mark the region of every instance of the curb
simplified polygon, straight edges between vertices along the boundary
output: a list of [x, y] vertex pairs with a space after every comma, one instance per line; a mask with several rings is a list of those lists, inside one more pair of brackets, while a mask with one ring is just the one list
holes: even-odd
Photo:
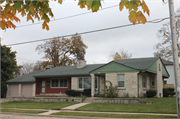
[[[76, 116], [65, 116], [61, 115], [63, 116], [55, 115], [39, 115], [33, 114], [19, 113], [15, 113], [5, 112], [1, 112], [1, 114], [15, 115], [27, 116], [31, 116], [42, 117], [48, 117], [53, 118], [51, 117], [60, 118], [76, 118], [89, 119], [112, 119], [110, 118], [98, 117], [90, 117]], [[118, 118], [111, 118], [113, 119], [120, 119]]]

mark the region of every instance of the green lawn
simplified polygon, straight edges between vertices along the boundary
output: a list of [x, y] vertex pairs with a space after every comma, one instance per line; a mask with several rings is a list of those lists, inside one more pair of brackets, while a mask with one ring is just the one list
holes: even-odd
[[174, 97], [168, 97], [166, 98], [145, 98], [140, 100], [145, 101], [153, 101], [153, 104], [126, 104], [110, 103], [92, 103], [76, 109], [78, 111], [96, 111], [113, 112], [139, 112], [156, 113], [175, 113], [173, 114], [177, 113], [176, 108], [176, 98]]
[[52, 109], [59, 110], [64, 107], [66, 107], [77, 103], [69, 102], [39, 102], [23, 101], [13, 101], [11, 102], [7, 102], [1, 103], [1, 108], [20, 108], [35, 109]]
[[46, 112], [48, 111], [35, 110], [26, 110], [12, 109], [1, 109], [1, 112], [7, 112], [18, 113], [22, 113], [35, 114]]
[[149, 115], [133, 114], [115, 114], [99, 113], [92, 113], [76, 112], [57, 112], [59, 113], [54, 113], [50, 115], [57, 115], [72, 116], [76, 116], [91, 117], [99, 117], [114, 118], [177, 118], [177, 116], [172, 116], [156, 115]]

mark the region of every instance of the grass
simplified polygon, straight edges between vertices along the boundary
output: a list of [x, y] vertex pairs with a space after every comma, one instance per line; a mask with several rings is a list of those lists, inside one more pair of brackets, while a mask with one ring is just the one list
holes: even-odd
[[76, 111], [95, 111], [112, 112], [133, 112], [150, 113], [170, 113], [175, 114], [177, 113], [176, 108], [176, 98], [174, 97], [169, 97], [165, 98], [145, 98], [140, 100], [145, 101], [153, 101], [153, 104], [129, 104], [105, 103], [92, 103], [81, 107], [76, 109]]
[[173, 116], [157, 115], [149, 115], [133, 114], [115, 114], [99, 113], [92, 113], [76, 112], [56, 112], [58, 113], [54, 113], [50, 115], [57, 115], [72, 116], [76, 116], [91, 117], [99, 117], [114, 118], [177, 118], [177, 116]]
[[35, 110], [26, 110], [12, 109], [1, 109], [1, 112], [7, 112], [18, 113], [22, 113], [35, 114], [46, 112], [48, 111]]
[[35, 109], [51, 109], [58, 110], [65, 107], [75, 104], [77, 103], [69, 102], [39, 102], [23, 101], [13, 101], [11, 102], [7, 102], [1, 103], [1, 108], [20, 108]]

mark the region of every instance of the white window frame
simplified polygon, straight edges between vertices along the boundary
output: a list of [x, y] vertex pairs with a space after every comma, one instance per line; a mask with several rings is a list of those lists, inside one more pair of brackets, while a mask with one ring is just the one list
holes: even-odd
[[[118, 81], [117, 79], [118, 83], [118, 88], [124, 88], [125, 86], [125, 75], [123, 74], [118, 74], [117, 77]], [[119, 87], [119, 75], [123, 75], [124, 77], [124, 86], [123, 87]], [[121, 82], [122, 82], [122, 81], [121, 80]]]
[[[84, 78], [90, 78], [92, 77], [78, 77], [78, 89], [83, 90], [84, 90]], [[82, 88], [79, 88], [79, 79], [82, 78]], [[93, 79], [91, 79], [91, 80], [92, 80]], [[92, 85], [92, 84], [91, 83], [91, 85]]]
[[[52, 77], [51, 82], [50, 86], [51, 84], [51, 88], [68, 88], [68, 79], [66, 78], [53, 78]], [[60, 80], [62, 79], [66, 79], [67, 81], [67, 87], [60, 87]], [[58, 87], [52, 87], [52, 80], [54, 79], [58, 79]]]

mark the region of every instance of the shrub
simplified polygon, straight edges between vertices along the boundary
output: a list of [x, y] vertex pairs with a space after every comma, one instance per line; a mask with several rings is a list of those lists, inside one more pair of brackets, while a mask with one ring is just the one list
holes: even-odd
[[129, 93], [123, 93], [125, 98], [129, 98]]
[[171, 96], [175, 95], [174, 88], [163, 88], [163, 97], [168, 97], [170, 95]]
[[156, 90], [150, 90], [146, 91], [146, 96], [148, 97], [152, 97], [156, 96], [157, 93]]
[[91, 97], [91, 89], [84, 89], [83, 93], [82, 93], [84, 96]]
[[174, 88], [167, 88], [170, 92], [174, 92]]
[[105, 81], [108, 82], [109, 82], [110, 85], [108, 87], [106, 84], [105, 89], [104, 91], [103, 89], [105, 96], [106, 97], [110, 98], [114, 98], [118, 97], [118, 86], [113, 86], [111, 82], [109, 81]]
[[82, 92], [74, 90], [66, 90], [66, 95], [70, 96], [74, 96], [72, 97], [76, 96], [80, 96]]
[[165, 88], [163, 88], [163, 97], [168, 97], [169, 93], [169, 90]]

